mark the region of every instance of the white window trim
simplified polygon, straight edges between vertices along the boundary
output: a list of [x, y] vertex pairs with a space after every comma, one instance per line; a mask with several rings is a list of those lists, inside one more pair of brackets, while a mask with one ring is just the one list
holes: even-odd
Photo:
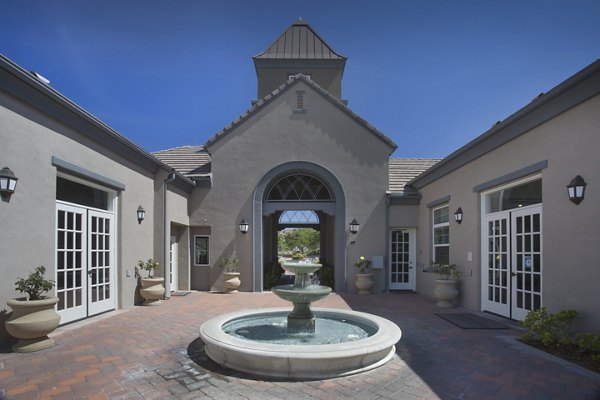
[[[210, 235], [194, 235], [193, 249], [194, 251], [193, 255], [194, 259], [194, 266], [210, 266], [211, 254], [210, 248], [210, 244], [211, 240], [210, 239]], [[201, 237], [207, 238], [208, 242], [207, 244], [208, 256], [208, 263], [206, 264], [197, 264], [196, 261], [197, 257], [196, 256], [196, 238], [198, 238]]]
[[[450, 210], [449, 205], [450, 204], [446, 203], [435, 207], [431, 209], [431, 215], [432, 221], [431, 228], [432, 226], [431, 233], [432, 245], [431, 249], [432, 253], [432, 263], [436, 263], [437, 261], [435, 258], [435, 249], [438, 247], [447, 247], [449, 254], [450, 245], [450, 241], [446, 244], [435, 244], [435, 229], [441, 227], [450, 226]], [[444, 208], [448, 208], [448, 220], [449, 221], [435, 224], [435, 211]]]
[[[481, 192], [480, 194], [481, 210], [480, 221], [483, 221], [483, 218], [487, 215], [495, 214], [487, 212], [488, 207], [487, 200], [487, 196], [490, 194], [513, 187], [517, 186], [533, 181], [542, 179], [542, 173], [538, 173], [527, 177], [512, 181], [508, 183], [491, 188]], [[503, 210], [498, 212], [504, 212]]]

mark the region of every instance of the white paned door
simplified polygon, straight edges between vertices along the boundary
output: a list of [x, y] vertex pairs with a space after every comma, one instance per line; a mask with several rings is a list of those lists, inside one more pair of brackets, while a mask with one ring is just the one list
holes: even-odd
[[73, 321], [87, 316], [87, 240], [87, 210], [83, 208], [57, 203], [56, 238], [56, 267], [55, 271], [56, 293], [58, 298], [57, 311], [61, 317], [61, 323]]
[[88, 213], [88, 266], [87, 270], [88, 292], [88, 305], [89, 315], [93, 315], [113, 309], [115, 305], [114, 263], [113, 238], [114, 231], [112, 214], [89, 210]]
[[483, 220], [482, 281], [482, 305], [483, 310], [522, 321], [530, 310], [539, 309], [542, 305], [542, 205], [537, 205], [486, 215]]
[[530, 310], [539, 309], [542, 303], [542, 208], [538, 206], [512, 211], [512, 268], [512, 318], [522, 321]]
[[484, 231], [482, 267], [484, 284], [483, 290], [484, 306], [484, 310], [506, 316], [510, 316], [509, 277], [510, 273], [509, 258], [509, 230], [510, 212], [500, 212], [485, 217], [483, 227]]
[[390, 251], [389, 286], [390, 290], [415, 290], [415, 229], [398, 229], [391, 231]]
[[56, 292], [59, 299], [57, 306], [57, 311], [61, 316], [61, 324], [88, 317], [115, 308], [114, 225], [114, 214], [69, 204], [57, 201], [56, 240]]

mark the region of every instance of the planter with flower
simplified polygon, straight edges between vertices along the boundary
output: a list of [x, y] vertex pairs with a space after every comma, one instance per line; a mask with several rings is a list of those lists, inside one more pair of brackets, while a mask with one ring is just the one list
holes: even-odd
[[140, 290], [140, 294], [145, 300], [143, 305], [154, 306], [162, 304], [162, 300], [164, 297], [165, 290], [164, 285], [164, 277], [153, 278], [153, 271], [159, 268], [161, 264], [149, 258], [146, 262], [139, 260], [137, 266], [139, 271], [143, 270], [148, 272], [146, 277], [140, 276], [140, 282], [141, 286]]
[[223, 269], [223, 284], [225, 293], [238, 293], [238, 289], [242, 283], [239, 278], [240, 274], [238, 271], [239, 267], [239, 259], [234, 250], [233, 253], [226, 257], [222, 258], [220, 265]]
[[20, 340], [11, 348], [17, 352], [33, 352], [54, 346], [54, 340], [46, 336], [56, 329], [60, 322], [60, 316], [54, 308], [60, 299], [56, 297], [43, 295], [54, 287], [54, 281], [45, 279], [45, 267], [41, 266], [32, 271], [27, 278], [19, 278], [15, 283], [16, 292], [27, 293], [27, 297], [9, 300], [7, 304], [13, 309], [11, 317], [4, 323], [8, 334]]
[[454, 307], [457, 298], [459, 293], [458, 286], [458, 280], [460, 276], [460, 272], [456, 268], [454, 264], [449, 265], [447, 264], [434, 264], [435, 269], [441, 278], [435, 280], [435, 286], [433, 294], [437, 301], [436, 306], [444, 308]]
[[372, 264], [371, 260], [367, 259], [363, 256], [360, 256], [356, 263], [353, 265], [358, 269], [358, 273], [356, 275], [356, 286], [358, 290], [358, 294], [364, 295], [371, 294], [370, 290], [374, 284], [372, 277], [371, 268], [370, 270]]

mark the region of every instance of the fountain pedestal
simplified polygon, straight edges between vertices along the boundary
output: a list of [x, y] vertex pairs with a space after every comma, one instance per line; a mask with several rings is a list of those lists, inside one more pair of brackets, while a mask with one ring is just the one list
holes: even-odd
[[315, 318], [310, 308], [310, 304], [326, 296], [331, 292], [331, 288], [324, 286], [311, 284], [310, 278], [310, 274], [315, 272], [321, 268], [322, 264], [294, 263], [289, 263], [282, 266], [286, 270], [295, 274], [294, 285], [281, 285], [272, 288], [272, 292], [281, 298], [293, 303], [293, 310], [288, 316], [288, 324], [287, 328], [289, 333], [315, 333]]
[[315, 319], [314, 315], [310, 309], [310, 304], [304, 303], [295, 303], [292, 312], [288, 315], [287, 322], [288, 333], [315, 333]]

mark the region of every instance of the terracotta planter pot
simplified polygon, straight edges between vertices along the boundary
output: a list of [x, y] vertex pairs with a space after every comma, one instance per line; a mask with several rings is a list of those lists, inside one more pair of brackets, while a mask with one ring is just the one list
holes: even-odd
[[435, 280], [436, 285], [433, 292], [434, 296], [438, 301], [436, 304], [436, 306], [444, 308], [454, 307], [454, 302], [458, 296], [459, 292], [457, 287], [458, 281], [450, 279], [446, 280], [442, 279]]
[[223, 276], [224, 285], [225, 293], [238, 293], [238, 288], [240, 287], [241, 283], [240, 278], [239, 280], [240, 273], [238, 272], [225, 272]]
[[54, 346], [54, 340], [46, 336], [56, 329], [60, 322], [60, 316], [55, 310], [55, 306], [59, 300], [56, 296], [39, 300], [10, 300], [6, 303], [12, 308], [13, 312], [10, 318], [5, 322], [5, 326], [8, 333], [19, 340], [12, 348], [14, 352], [32, 352], [42, 350]]
[[362, 274], [358, 273], [360, 274], [356, 274], [356, 286], [358, 290], [358, 294], [365, 295], [371, 294], [370, 288], [371, 289], [374, 283], [373, 282], [372, 275], [374, 275], [370, 273]]
[[164, 278], [141, 278], [141, 285], [140, 292], [141, 296], [145, 299], [144, 305], [150, 306], [154, 306], [162, 304], [162, 300], [164, 297], [165, 288], [163, 287]]

